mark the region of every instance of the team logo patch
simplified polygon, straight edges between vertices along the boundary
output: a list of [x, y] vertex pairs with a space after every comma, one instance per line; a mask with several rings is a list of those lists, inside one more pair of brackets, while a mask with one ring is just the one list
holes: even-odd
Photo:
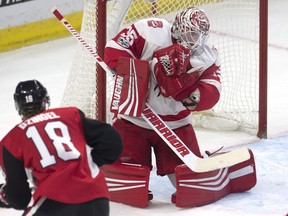
[[154, 20], [150, 20], [148, 21], [147, 22], [149, 27], [158, 28], [162, 28], [163, 26], [163, 25], [162, 21]]
[[127, 40], [123, 37], [119, 37], [117, 41], [117, 45], [118, 44], [123, 47], [126, 48], [130, 47], [129, 46], [129, 41]]

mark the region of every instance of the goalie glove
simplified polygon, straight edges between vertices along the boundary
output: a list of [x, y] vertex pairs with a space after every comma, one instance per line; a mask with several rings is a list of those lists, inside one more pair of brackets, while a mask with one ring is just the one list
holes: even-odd
[[190, 60], [190, 50], [186, 48], [179, 44], [174, 44], [170, 46], [159, 50], [154, 52], [151, 67], [154, 72], [155, 77], [161, 93], [164, 97], [168, 97], [172, 96], [175, 100], [180, 101], [189, 96], [191, 92], [187, 95], [180, 94], [181, 96], [179, 97], [179, 93], [190, 88], [197, 81], [198, 77], [198, 73], [196, 72], [191, 73], [187, 73]]
[[190, 50], [181, 45], [177, 43], [167, 47], [158, 50], [153, 53], [153, 58], [155, 57], [159, 63], [159, 67], [160, 67], [162, 72], [167, 76], [171, 76], [178, 77], [182, 74], [184, 73], [185, 74], [189, 63], [190, 55]]

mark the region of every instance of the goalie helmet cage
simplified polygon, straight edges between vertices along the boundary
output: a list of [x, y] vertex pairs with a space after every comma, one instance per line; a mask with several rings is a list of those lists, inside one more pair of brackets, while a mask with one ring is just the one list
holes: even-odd
[[[268, 41], [267, 37], [268, 25], [268, 0], [181, 0], [157, 0], [153, 1], [145, 0], [84, 0], [84, 5], [81, 35], [90, 46], [94, 47], [99, 56], [103, 59], [103, 52], [106, 41], [110, 39], [121, 29], [142, 18], [153, 17], [162, 17], [172, 23], [176, 14], [180, 11], [190, 6], [194, 6], [204, 9], [210, 21], [211, 26], [209, 39], [219, 51], [221, 61], [222, 79], [223, 87], [220, 100], [217, 105], [208, 111], [196, 112], [192, 114], [194, 126], [220, 130], [237, 130], [246, 132], [262, 138], [267, 138], [267, 51]], [[109, 110], [114, 81], [112, 77], [105, 73], [102, 68], [97, 65], [92, 55], [79, 44], [65, 88], [61, 106], [76, 106], [83, 110], [88, 117], [110, 122], [112, 117]]]

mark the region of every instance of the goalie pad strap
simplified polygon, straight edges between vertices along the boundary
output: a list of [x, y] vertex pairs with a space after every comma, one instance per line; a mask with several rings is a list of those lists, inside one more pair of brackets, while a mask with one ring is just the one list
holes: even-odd
[[128, 164], [124, 164], [118, 163], [120, 164], [105, 165], [100, 168], [104, 173], [105, 177], [108, 187], [110, 195], [110, 201], [121, 203], [135, 207], [144, 208], [148, 206], [148, 200], [149, 202], [148, 193], [149, 180], [150, 174], [150, 170], [147, 166]]

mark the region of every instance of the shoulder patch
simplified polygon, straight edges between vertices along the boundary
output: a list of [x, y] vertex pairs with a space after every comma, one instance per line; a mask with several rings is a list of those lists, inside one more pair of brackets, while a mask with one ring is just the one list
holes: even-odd
[[148, 20], [147, 22], [149, 27], [158, 28], [163, 28], [163, 22], [159, 20]]

